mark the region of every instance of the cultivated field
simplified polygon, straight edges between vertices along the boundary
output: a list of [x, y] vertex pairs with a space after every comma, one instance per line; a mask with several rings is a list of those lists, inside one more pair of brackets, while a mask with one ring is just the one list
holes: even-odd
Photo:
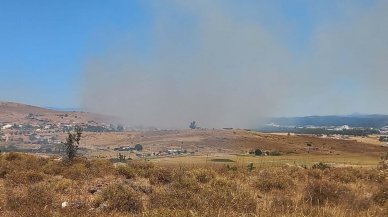
[[[363, 167], [375, 167], [381, 156], [385, 154], [388, 150], [383, 144], [379, 144], [377, 138], [373, 137], [369, 138], [372, 142], [374, 138], [377, 142], [367, 143], [359, 142], [355, 139], [345, 140], [326, 138], [320, 138], [304, 135], [281, 135], [267, 134], [242, 130], [213, 130], [185, 130], [163, 131], [135, 132], [111, 133], [85, 133], [82, 143], [84, 147], [88, 149], [86, 156], [93, 159], [97, 158], [104, 159], [116, 158], [118, 152], [113, 149], [122, 146], [132, 146], [136, 144], [142, 144], [144, 148], [143, 152], [148, 153], [153, 153], [178, 147], [187, 151], [189, 154], [181, 156], [153, 156], [145, 157], [146, 160], [157, 164], [168, 165], [207, 165], [218, 164], [220, 163], [211, 161], [218, 158], [231, 160], [233, 164], [244, 165], [251, 162], [256, 166], [281, 166], [288, 164], [302, 166], [310, 166], [315, 163], [322, 162], [329, 163], [336, 167], [352, 166]], [[247, 154], [256, 149], [271, 152], [278, 152], [280, 156], [255, 156]], [[137, 159], [134, 153], [124, 152], [119, 153]]]

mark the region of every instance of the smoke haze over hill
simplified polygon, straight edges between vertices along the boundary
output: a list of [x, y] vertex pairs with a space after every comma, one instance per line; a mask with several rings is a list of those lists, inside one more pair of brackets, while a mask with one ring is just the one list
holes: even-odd
[[[242, 3], [238, 5], [232, 1], [202, 1], [146, 1], [152, 12], [152, 27], [144, 37], [143, 45], [139, 48], [139, 39], [130, 32], [120, 33], [118, 37], [114, 37], [103, 52], [89, 57], [85, 66], [83, 94], [83, 107], [90, 111], [119, 116], [129, 125], [138, 125], [177, 128], [187, 127], [190, 121], [195, 120], [205, 127], [255, 127], [260, 118], [270, 116], [328, 114], [343, 114], [356, 112], [371, 113], [387, 113], [388, 99], [385, 95], [388, 90], [387, 58], [388, 54], [388, 3], [384, 1], [377, 1], [372, 5], [362, 8], [347, 1], [332, 4], [337, 13], [335, 21], [321, 18], [329, 14], [316, 14], [318, 20], [307, 38], [295, 49], [288, 40], [293, 35], [291, 22], [283, 19], [275, 4], [269, 6], [262, 3]], [[311, 4], [307, 9], [314, 14], [322, 8]], [[273, 21], [266, 24], [266, 18]]]

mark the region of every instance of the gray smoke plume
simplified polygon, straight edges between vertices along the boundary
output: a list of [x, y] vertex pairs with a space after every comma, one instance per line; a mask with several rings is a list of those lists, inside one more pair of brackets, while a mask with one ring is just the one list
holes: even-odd
[[102, 55], [88, 58], [84, 75], [85, 81], [83, 99], [83, 107], [94, 112], [118, 116], [128, 125], [155, 126], [165, 128], [187, 128], [190, 121], [195, 120], [203, 127], [256, 127], [260, 118], [269, 116], [280, 115], [342, 114], [355, 112], [386, 113], [388, 98], [382, 95], [387, 89], [388, 26], [387, 3], [383, 1], [379, 2], [374, 6], [363, 10], [346, 4], [339, 6], [342, 15], [337, 22], [327, 22], [315, 28], [307, 48], [301, 52], [292, 51], [283, 39], [256, 20], [253, 12], [252, 20], [240, 15], [241, 11], [233, 8], [231, 1], [169, 1], [147, 1], [152, 7], [154, 20], [150, 48], [145, 52], [139, 52], [131, 39], [130, 34], [124, 34]]

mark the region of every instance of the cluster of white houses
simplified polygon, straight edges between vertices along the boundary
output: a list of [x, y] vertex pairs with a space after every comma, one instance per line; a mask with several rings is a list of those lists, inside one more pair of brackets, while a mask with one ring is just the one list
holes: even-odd
[[28, 121], [14, 122], [16, 123], [2, 121], [0, 120], [0, 140], [2, 146], [16, 145], [23, 144], [35, 144], [40, 145], [43, 147], [53, 146], [61, 144], [61, 135], [66, 132], [70, 131], [76, 126], [82, 127], [84, 131], [91, 132], [102, 132], [121, 131], [125, 129], [123, 127], [115, 126], [103, 123], [98, 123], [93, 121], [89, 121], [85, 123], [78, 123], [74, 121], [69, 120], [65, 118], [62, 120], [54, 122], [44, 118], [39, 115], [29, 114], [24, 118]]

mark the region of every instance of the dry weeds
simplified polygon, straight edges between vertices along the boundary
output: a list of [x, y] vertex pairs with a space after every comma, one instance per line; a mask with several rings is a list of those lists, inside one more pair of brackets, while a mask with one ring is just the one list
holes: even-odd
[[[46, 159], [24, 154], [9, 153], [0, 155], [0, 215], [5, 216], [312, 216], [386, 216], [388, 212], [388, 182], [386, 173], [376, 169], [354, 168], [332, 168], [316, 169], [291, 166], [268, 168], [256, 168], [251, 171], [244, 167], [230, 165], [214, 167], [163, 167], [148, 163], [135, 161], [117, 165], [105, 160], [96, 160], [78, 159], [72, 163], [61, 162], [54, 159]], [[66, 206], [62, 208], [62, 202], [67, 202]]]

